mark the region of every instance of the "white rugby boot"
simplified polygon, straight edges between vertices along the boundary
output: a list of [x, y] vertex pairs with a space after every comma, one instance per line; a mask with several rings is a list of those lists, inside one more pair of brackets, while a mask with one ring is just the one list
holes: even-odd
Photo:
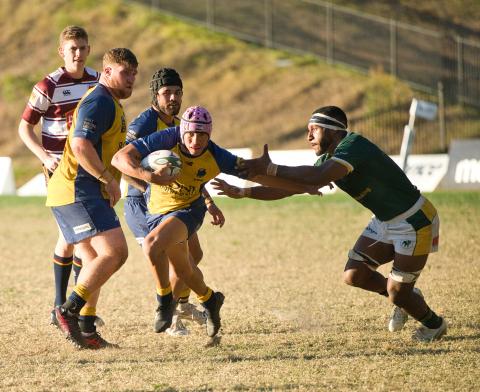
[[[391, 317], [389, 321], [388, 328], [390, 332], [397, 332], [402, 330], [408, 319], [408, 314], [401, 308], [394, 305]], [[420, 289], [414, 286], [413, 291], [422, 297], [424, 297]]]
[[190, 321], [194, 321], [200, 325], [204, 325], [206, 322], [206, 315], [204, 311], [198, 309], [194, 304], [187, 302], [183, 303], [177, 303], [176, 313], [179, 319]]
[[185, 336], [189, 334], [189, 331], [182, 322], [179, 317], [178, 314], [175, 314], [172, 319], [172, 323], [170, 327], [165, 331], [168, 335], [173, 336]]
[[412, 339], [421, 342], [432, 342], [433, 340], [437, 340], [447, 333], [447, 324], [444, 318], [442, 316], [442, 322], [440, 327], [431, 329], [423, 325], [422, 325], [416, 330], [412, 336]]

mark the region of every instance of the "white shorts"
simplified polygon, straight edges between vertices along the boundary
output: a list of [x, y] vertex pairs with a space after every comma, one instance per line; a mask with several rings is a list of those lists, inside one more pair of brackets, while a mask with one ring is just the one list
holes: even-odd
[[421, 196], [417, 202], [410, 209], [391, 220], [383, 222], [379, 220], [374, 216], [361, 235], [367, 237], [379, 242], [390, 244], [394, 246], [395, 253], [410, 256], [426, 255], [437, 251], [439, 242], [439, 229], [440, 221], [436, 209], [428, 200]]

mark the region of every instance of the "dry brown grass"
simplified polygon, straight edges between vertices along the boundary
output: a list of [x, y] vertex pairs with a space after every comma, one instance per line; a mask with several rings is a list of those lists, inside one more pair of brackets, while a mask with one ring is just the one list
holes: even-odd
[[101, 331], [107, 339], [120, 344], [120, 348], [100, 351], [77, 351], [67, 343], [57, 330], [47, 324], [53, 298], [51, 255], [56, 233], [54, 222], [42, 199], [0, 198], [0, 252], [1, 262], [0, 287], [0, 391], [19, 391], [81, 390], [98, 391], [303, 390], [436, 391], [440, 390], [471, 391], [478, 389], [480, 351], [479, 272], [480, 195], [476, 193], [436, 194], [429, 196], [439, 210], [442, 221], [440, 252], [432, 256], [418, 283], [432, 307], [447, 318], [450, 328], [447, 337], [433, 344], [418, 344], [409, 339], [416, 323], [409, 321], [404, 331], [391, 335], [385, 328], [391, 308], [382, 297], [345, 286], [341, 278], [346, 253], [369, 219], [370, 213], [342, 195], [329, 196], [321, 200], [300, 197], [273, 203], [218, 200], [228, 219], [223, 229], [212, 228], [206, 220], [200, 234], [205, 254], [202, 268], [209, 285], [225, 292], [226, 300], [223, 312], [223, 335], [220, 346], [205, 348], [205, 331], [193, 325], [189, 337], [175, 338], [152, 332], [155, 297], [153, 283], [140, 251], [128, 232], [130, 255], [126, 265], [105, 285], [98, 308], [107, 325]]

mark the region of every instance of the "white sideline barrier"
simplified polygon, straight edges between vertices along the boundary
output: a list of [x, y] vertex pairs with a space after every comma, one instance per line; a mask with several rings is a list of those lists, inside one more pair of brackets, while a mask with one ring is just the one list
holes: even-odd
[[[241, 179], [237, 177], [225, 174], [222, 173], [216, 177], [222, 179], [230, 184], [235, 186], [242, 187], [251, 186], [251, 182]], [[252, 159], [252, 150], [249, 148], [239, 148], [237, 149], [228, 149], [228, 151], [237, 156], [246, 159]], [[213, 189], [209, 182], [205, 187], [211, 196], [221, 197], [216, 190]]]
[[[406, 172], [408, 179], [422, 192], [433, 192], [438, 186], [444, 177], [448, 170], [449, 158], [448, 154], [430, 154], [426, 155], [410, 155], [408, 158]], [[399, 167], [401, 163], [400, 156], [391, 156], [391, 157]]]
[[16, 190], [13, 171], [12, 159], [9, 157], [0, 157], [0, 195], [16, 195]]
[[45, 177], [42, 173], [35, 176], [16, 191], [18, 196], [47, 196], [47, 191], [45, 181]]

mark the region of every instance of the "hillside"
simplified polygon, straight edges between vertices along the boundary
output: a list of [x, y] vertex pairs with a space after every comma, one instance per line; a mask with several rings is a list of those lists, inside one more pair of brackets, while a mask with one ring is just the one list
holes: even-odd
[[359, 11], [397, 20], [402, 22], [411, 24], [438, 31], [442, 31], [460, 35], [465, 38], [469, 38], [478, 40], [480, 33], [480, 3], [476, 0], [432, 0], [428, 1], [408, 0], [333, 0], [332, 3], [343, 6], [355, 9]]
[[[211, 32], [201, 27], [186, 24], [133, 2], [106, 0], [99, 2], [92, 0], [49, 0], [41, 3], [35, 0], [1, 0], [0, 5], [0, 19], [2, 55], [0, 59], [0, 112], [3, 127], [0, 137], [0, 154], [14, 157], [16, 180], [19, 185], [39, 171], [39, 163], [19, 140], [16, 129], [25, 104], [34, 83], [62, 63], [56, 52], [59, 32], [68, 24], [83, 25], [89, 33], [92, 50], [89, 60], [89, 66], [100, 69], [102, 55], [107, 48], [123, 46], [131, 48], [138, 57], [140, 64], [136, 87], [133, 96], [124, 104], [129, 122], [150, 103], [148, 83], [153, 71], [163, 66], [172, 66], [180, 72], [184, 80], [184, 108], [193, 104], [205, 105], [211, 111], [214, 121], [214, 140], [226, 147], [250, 147], [258, 150], [266, 141], [274, 148], [305, 148], [304, 131], [306, 121], [314, 108], [329, 104], [340, 105], [353, 117], [389, 105], [408, 101], [413, 93], [409, 87], [378, 71], [363, 75], [338, 66], [332, 67], [312, 57], [292, 55], [247, 44], [225, 35]], [[397, 139], [403, 127], [399, 125]]]

